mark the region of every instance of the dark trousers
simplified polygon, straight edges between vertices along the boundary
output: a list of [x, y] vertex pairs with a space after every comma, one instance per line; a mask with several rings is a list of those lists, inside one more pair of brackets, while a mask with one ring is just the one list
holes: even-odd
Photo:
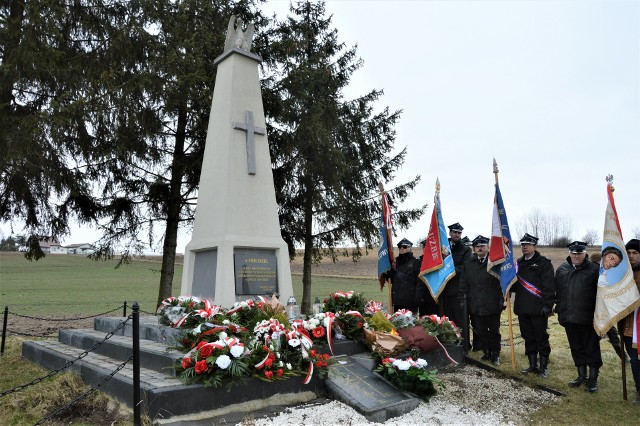
[[443, 314], [456, 324], [460, 328], [464, 328], [466, 323], [465, 321], [462, 303], [457, 294], [446, 294], [441, 299]]
[[564, 325], [573, 360], [576, 366], [585, 365], [592, 367], [599, 368], [603, 365], [600, 348], [600, 338], [595, 331], [592, 324], [587, 325], [568, 323]]
[[640, 392], [640, 360], [638, 354], [638, 349], [632, 347], [632, 337], [628, 336], [624, 336], [623, 339], [624, 345], [629, 356], [631, 369], [636, 389], [636, 391]]
[[481, 349], [490, 351], [496, 354], [500, 352], [501, 348], [500, 319], [500, 314], [493, 314], [491, 315], [473, 315], [475, 323], [477, 327], [476, 331], [479, 338], [480, 344], [479, 348]]
[[539, 354], [542, 356], [549, 357], [551, 350], [549, 342], [549, 334], [547, 333], [548, 321], [548, 317], [544, 316], [535, 316], [522, 314], [518, 316], [520, 331], [521, 335], [525, 342], [525, 354]]
[[417, 294], [419, 315], [422, 316], [426, 315], [439, 314], [438, 305], [435, 301], [426, 285], [422, 283], [418, 283], [418, 289]]

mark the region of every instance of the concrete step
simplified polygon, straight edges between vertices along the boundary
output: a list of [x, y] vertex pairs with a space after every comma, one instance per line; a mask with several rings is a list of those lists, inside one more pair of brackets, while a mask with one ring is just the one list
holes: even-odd
[[[156, 316], [139, 316], [139, 333], [140, 339], [143, 339], [162, 343], [167, 346], [173, 346], [179, 337], [183, 332], [182, 330], [160, 325]], [[124, 317], [96, 317], [94, 320], [94, 329], [106, 333], [112, 332], [123, 322], [128, 318]], [[116, 333], [118, 335], [131, 337], [133, 335], [132, 330], [133, 321], [129, 320], [123, 328], [119, 329]]]
[[[157, 342], [140, 338], [140, 365], [168, 376], [176, 376], [175, 366], [179, 363], [184, 355], [176, 350], [168, 349], [167, 345]], [[86, 350], [90, 349], [98, 342], [104, 339], [107, 334], [102, 331], [87, 329], [69, 329], [59, 331], [59, 341], [70, 346]], [[118, 360], [122, 362], [130, 357], [132, 353], [132, 338], [127, 336], [114, 335], [97, 347], [93, 352]]]
[[[176, 378], [149, 368], [141, 368], [140, 374], [141, 384], [142, 412], [150, 416], [153, 421], [179, 416], [210, 411], [268, 398], [276, 394], [297, 394], [301, 392], [310, 392], [314, 397], [325, 393], [324, 381], [314, 377], [308, 385], [302, 385], [303, 377], [295, 377], [291, 379], [266, 383], [257, 379], [248, 378], [231, 383], [221, 388], [207, 388], [202, 385], [184, 385]], [[22, 356], [50, 370], [60, 369], [68, 361], [74, 360], [83, 350], [57, 341], [49, 340], [27, 341], [23, 343]], [[83, 358], [74, 362], [67, 370], [79, 374], [87, 385], [95, 385], [106, 379], [123, 362], [91, 351]], [[110, 379], [101, 385], [99, 389], [133, 408], [133, 369], [131, 361]]]

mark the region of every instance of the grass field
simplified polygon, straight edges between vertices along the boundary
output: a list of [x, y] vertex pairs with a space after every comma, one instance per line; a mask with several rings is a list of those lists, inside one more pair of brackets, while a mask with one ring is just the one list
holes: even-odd
[[[68, 317], [98, 314], [120, 306], [125, 300], [130, 304], [137, 300], [143, 310], [153, 310], [157, 296], [160, 263], [154, 260], [140, 259], [114, 270], [115, 262], [95, 262], [80, 256], [50, 255], [38, 262], [28, 262], [18, 253], [0, 253], [0, 307], [8, 306], [11, 313], [42, 317]], [[557, 322], [557, 318], [552, 316], [550, 325], [552, 351], [549, 379], [523, 376], [513, 372], [508, 347], [503, 347], [501, 371], [521, 377], [532, 385], [543, 384], [566, 394], [559, 404], [546, 407], [525, 420], [525, 424], [562, 425], [634, 425], [640, 422], [640, 406], [622, 400], [620, 362], [606, 339], [601, 342], [604, 364], [599, 381], [600, 389], [596, 394], [588, 394], [581, 389], [571, 389], [565, 384], [576, 376], [563, 328]], [[0, 399], [0, 424], [33, 424], [53, 407], [71, 400], [71, 389], [80, 389], [81, 385], [73, 375], [66, 374]], [[6, 352], [0, 363], [0, 392], [44, 375], [46, 371], [20, 358], [21, 343], [25, 338], [11, 334], [11, 325], [24, 320], [10, 316], [10, 325]], [[344, 276], [331, 277], [313, 276], [312, 300], [317, 296], [323, 299], [331, 292], [352, 290], [364, 293], [367, 298], [388, 302], [387, 292], [381, 293], [375, 279], [352, 279], [348, 277], [352, 262], [344, 262]], [[115, 414], [102, 395], [86, 402], [86, 422], [77, 424], [126, 424], [130, 419], [127, 415]], [[516, 371], [527, 365], [522, 343], [515, 346]], [[300, 300], [302, 291], [301, 275], [293, 275], [294, 294]], [[180, 294], [181, 265], [177, 265], [174, 281], [174, 295]], [[634, 397], [632, 378], [627, 367], [627, 383], [630, 399]], [[508, 326], [503, 326], [502, 339], [508, 338]], [[469, 353], [473, 357], [479, 357], [479, 353]], [[516, 325], [513, 334], [520, 334]], [[506, 310], [502, 318], [506, 323]]]

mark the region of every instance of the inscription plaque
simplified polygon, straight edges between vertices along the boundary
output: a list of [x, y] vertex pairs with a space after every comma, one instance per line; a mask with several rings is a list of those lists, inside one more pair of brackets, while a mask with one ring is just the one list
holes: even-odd
[[235, 289], [237, 295], [263, 295], [278, 292], [277, 271], [277, 259], [275, 250], [271, 249], [255, 249], [244, 248], [240, 249], [234, 249], [234, 261]]

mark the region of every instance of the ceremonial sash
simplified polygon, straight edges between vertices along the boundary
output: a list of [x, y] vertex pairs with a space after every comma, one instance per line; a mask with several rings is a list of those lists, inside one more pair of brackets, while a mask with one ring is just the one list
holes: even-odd
[[539, 298], [542, 298], [542, 291], [537, 287], [523, 278], [519, 275], [517, 275], [517, 278], [521, 285], [530, 293], [535, 296]]

